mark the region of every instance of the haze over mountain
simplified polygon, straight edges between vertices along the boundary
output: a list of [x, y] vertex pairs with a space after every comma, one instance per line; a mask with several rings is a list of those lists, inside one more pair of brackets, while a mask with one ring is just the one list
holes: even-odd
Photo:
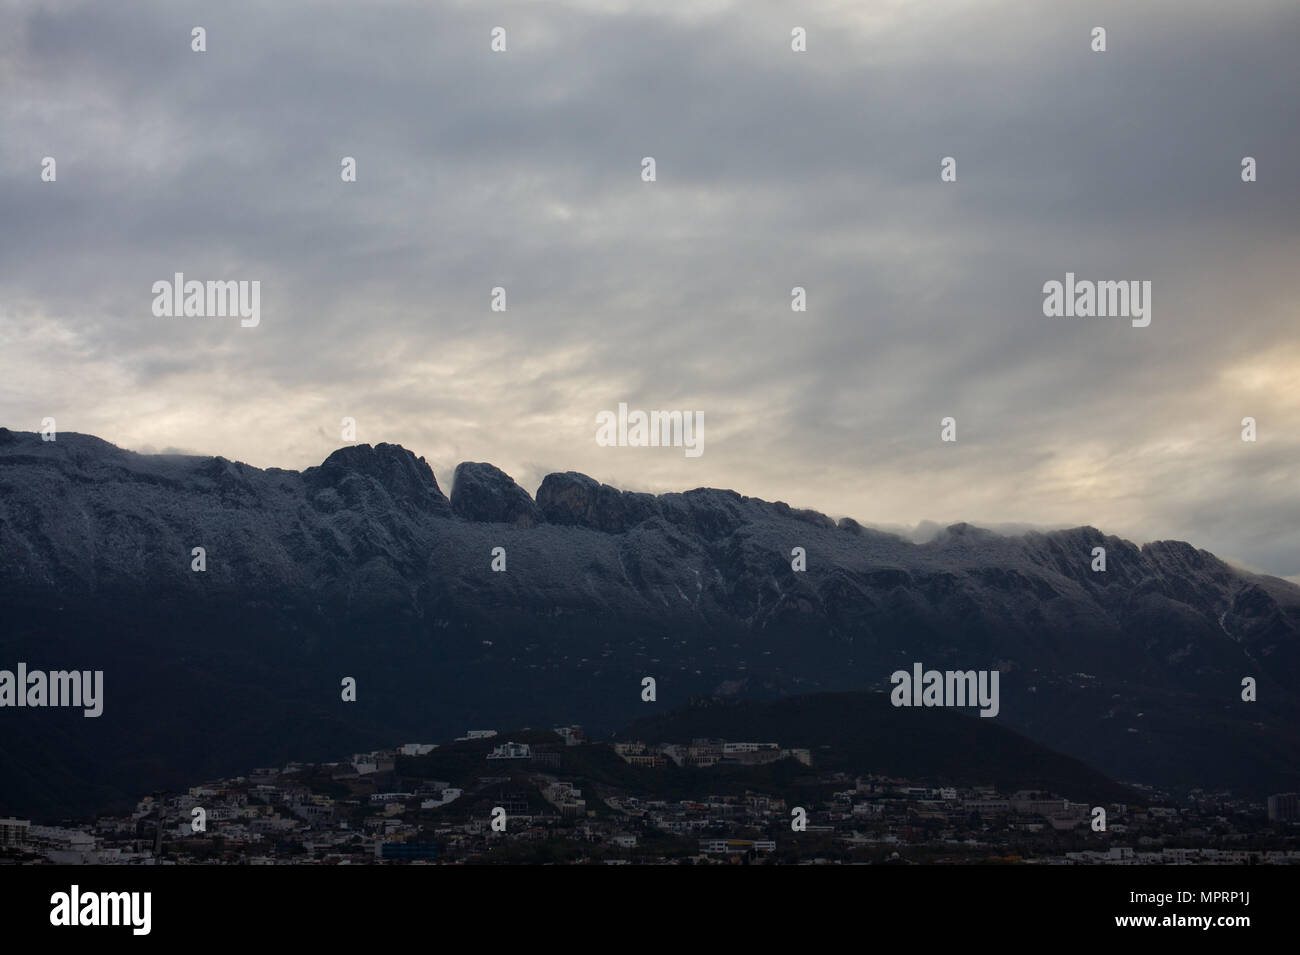
[[[918, 661], [930, 669], [1001, 669], [1000, 722], [1120, 781], [1262, 793], [1297, 787], [1300, 587], [1238, 569], [1187, 543], [1165, 540], [1138, 547], [1090, 527], [1004, 537], [965, 524], [951, 525], [925, 544], [726, 490], [706, 489], [659, 495], [625, 493], [574, 472], [548, 475], [534, 498], [491, 464], [462, 463], [448, 498], [424, 460], [393, 444], [346, 446], [307, 471], [261, 470], [220, 458], [135, 454], [87, 435], [60, 433], [56, 442], [0, 428], [0, 668], [103, 669], [104, 715], [86, 720], [79, 710], [0, 710], [0, 812], [77, 811], [277, 760], [328, 758], [409, 738], [436, 741], [476, 728], [580, 722], [600, 732], [708, 692], [765, 698], [824, 690], [888, 690], [890, 673]], [[642, 677], [657, 678], [658, 703], [640, 701]], [[1258, 680], [1258, 703], [1241, 701], [1241, 680]], [[340, 701], [342, 678], [357, 679], [357, 702]], [[1093, 547], [1106, 548], [1107, 571], [1091, 571]], [[191, 571], [193, 547], [206, 549], [206, 572]], [[794, 547], [806, 549], [807, 572], [790, 569]], [[505, 549], [506, 571], [490, 569], [497, 547]]]

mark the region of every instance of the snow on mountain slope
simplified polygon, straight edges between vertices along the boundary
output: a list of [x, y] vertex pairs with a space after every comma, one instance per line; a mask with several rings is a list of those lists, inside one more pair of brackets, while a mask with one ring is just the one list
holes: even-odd
[[[615, 723], [639, 714], [639, 674], [654, 672], [669, 703], [724, 685], [767, 696], [813, 689], [887, 689], [890, 672], [918, 660], [930, 668], [1000, 668], [1007, 724], [1122, 779], [1184, 785], [1278, 788], [1297, 781], [1300, 589], [1283, 580], [1246, 573], [1189, 544], [1167, 540], [1139, 547], [1091, 528], [1005, 537], [961, 523], [922, 544], [812, 512], [710, 488], [660, 495], [625, 493], [574, 472], [547, 475], [534, 498], [488, 463], [461, 464], [449, 500], [426, 461], [393, 444], [346, 446], [305, 472], [256, 468], [218, 458], [135, 454], [86, 435], [62, 433], [55, 442], [0, 428], [0, 606], [9, 610], [0, 632], [14, 651], [60, 648], [60, 665], [81, 667], [79, 652], [122, 665], [118, 683], [144, 693], [135, 716], [145, 719], [149, 692], [125, 666], [140, 653], [184, 690], [177, 705], [216, 705], [232, 683], [252, 694], [300, 694], [323, 714], [337, 674], [383, 657], [374, 678], [393, 699], [367, 712], [366, 733], [464, 722], [464, 698], [525, 719]], [[1243, 676], [1259, 680], [1259, 703], [1239, 700]], [[162, 611], [192, 642], [157, 631]], [[1107, 571], [1091, 571], [1092, 548], [1106, 547]], [[206, 548], [206, 572], [191, 571], [192, 548]], [[793, 547], [807, 552], [807, 571], [791, 571]], [[507, 572], [490, 569], [497, 547], [506, 549]], [[185, 669], [203, 655], [214, 655], [201, 675]], [[276, 656], [301, 671], [284, 680]], [[116, 652], [108, 633], [133, 633]], [[304, 728], [300, 745], [322, 742]]]

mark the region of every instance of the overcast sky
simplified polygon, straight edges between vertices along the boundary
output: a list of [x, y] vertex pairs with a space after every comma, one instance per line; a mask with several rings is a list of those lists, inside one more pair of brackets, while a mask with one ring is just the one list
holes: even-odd
[[[1179, 538], [1272, 574], [1300, 575], [1300, 186], [1300, 5], [1293, 0], [1130, 2], [533, 2], [0, 2], [0, 425], [34, 432], [44, 417], [137, 451], [180, 449], [270, 466], [307, 468], [341, 445], [340, 418], [355, 417], [358, 442], [398, 442], [430, 460], [445, 490], [460, 460], [493, 461], [532, 492], [549, 471], [578, 470], [621, 488], [662, 491], [714, 485], [881, 525], [958, 521], [1096, 527], [1134, 539]], [[244, 329], [237, 318], [155, 318], [151, 285], [173, 276], [261, 282], [261, 325]], [[1151, 281], [1151, 321], [1044, 317], [1042, 285], [1070, 271], [1083, 279]], [[595, 416], [618, 406], [704, 412], [704, 451], [597, 446]], [[1258, 182], [1241, 182], [1241, 157], [1257, 158]], [[957, 183], [939, 181], [943, 156], [957, 159]], [[940, 418], [956, 418], [957, 442], [940, 442]], [[791, 312], [793, 286], [807, 288], [808, 311]], [[506, 288], [508, 311], [489, 310], [492, 287]], [[191, 51], [192, 27], [207, 29], [207, 53]], [[1092, 27], [1107, 28], [1107, 52], [1091, 51]], [[341, 181], [342, 157], [357, 158], [357, 182]], [[1258, 441], [1240, 440], [1244, 416], [1258, 419]], [[793, 27], [807, 29], [807, 53], [790, 50]], [[506, 53], [489, 49], [494, 26], [506, 28]], [[44, 156], [57, 159], [57, 181], [40, 181]], [[641, 181], [643, 156], [655, 157], [657, 182]]]

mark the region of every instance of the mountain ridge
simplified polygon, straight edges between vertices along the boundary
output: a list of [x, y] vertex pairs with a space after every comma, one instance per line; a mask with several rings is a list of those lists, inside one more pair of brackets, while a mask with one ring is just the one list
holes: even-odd
[[[489, 725], [576, 721], [614, 729], [638, 713], [641, 677], [656, 674], [666, 705], [719, 689], [758, 697], [886, 687], [890, 672], [918, 660], [931, 668], [1002, 669], [1002, 716], [1013, 729], [1121, 780], [1266, 792], [1297, 788], [1300, 762], [1300, 587], [1243, 570], [1181, 540], [1133, 544], [1090, 527], [1006, 536], [958, 522], [924, 543], [776, 502], [705, 488], [655, 495], [619, 490], [573, 471], [547, 475], [534, 498], [495, 466], [465, 461], [446, 495], [425, 460], [394, 444], [348, 446], [306, 470], [258, 469], [219, 457], [136, 454], [93, 437], [62, 432], [55, 442], [0, 428], [0, 601], [7, 654], [35, 666], [107, 667], [105, 725], [66, 742], [120, 793], [126, 771], [103, 768], [103, 752], [151, 744], [193, 772], [218, 774], [233, 765], [328, 754], [330, 747], [377, 745], [397, 734], [460, 731], [473, 715]], [[0, 742], [0, 755], [43, 762], [33, 749], [53, 727], [25, 713], [33, 745]], [[181, 730], [201, 713], [218, 716], [211, 740]], [[339, 703], [339, 679], [356, 676], [362, 689], [356, 704]], [[162, 692], [183, 726], [153, 726]], [[271, 718], [284, 727], [283, 738], [252, 741]], [[1258, 681], [1258, 703], [1239, 699], [1245, 675]], [[1106, 547], [1107, 571], [1091, 571], [1092, 547]], [[47, 792], [36, 774], [26, 773], [23, 793]], [[221, 717], [228, 698], [244, 700], [248, 711]], [[205, 548], [206, 571], [191, 571], [194, 547]], [[794, 547], [805, 548], [807, 570], [791, 569]], [[503, 548], [505, 572], [492, 571], [496, 548]], [[48, 774], [74, 776], [66, 759]]]

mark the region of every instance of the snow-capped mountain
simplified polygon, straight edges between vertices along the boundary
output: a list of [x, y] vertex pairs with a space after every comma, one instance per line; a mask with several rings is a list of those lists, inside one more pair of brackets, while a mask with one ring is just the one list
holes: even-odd
[[[1262, 793], [1296, 787], [1300, 752], [1300, 588], [1276, 578], [1247, 573], [1178, 540], [1135, 545], [1089, 527], [1007, 537], [959, 523], [921, 544], [843, 520], [714, 488], [659, 495], [626, 493], [575, 472], [547, 475], [534, 498], [492, 464], [462, 463], [447, 498], [425, 460], [394, 444], [346, 446], [305, 472], [255, 468], [219, 458], [135, 454], [86, 435], [60, 433], [57, 442], [0, 428], [0, 668], [103, 669], [105, 712], [97, 720], [48, 710], [0, 710], [0, 790], [16, 808], [71, 786], [87, 801], [278, 758], [306, 758], [468, 727], [579, 722], [604, 729], [705, 692], [768, 696], [832, 689], [890, 690], [889, 674], [918, 662], [931, 669], [1001, 669], [1000, 721], [1124, 781]], [[658, 702], [641, 701], [642, 677], [657, 679]], [[342, 678], [357, 679], [357, 702], [340, 699]], [[1245, 677], [1257, 681], [1257, 702], [1242, 701]], [[1106, 571], [1092, 570], [1096, 547], [1106, 548]], [[806, 571], [791, 569], [795, 547], [806, 555]], [[194, 570], [198, 546], [207, 568]]]

